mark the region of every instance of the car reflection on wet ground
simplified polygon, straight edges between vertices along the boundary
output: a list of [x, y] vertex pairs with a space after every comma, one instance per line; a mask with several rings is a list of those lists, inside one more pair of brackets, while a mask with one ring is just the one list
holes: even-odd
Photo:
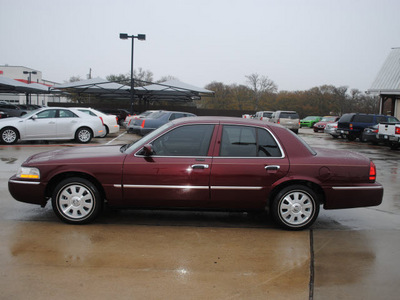
[[[2, 299], [24, 299], [27, 295], [34, 299], [85, 299], [91, 297], [101, 299], [117, 298], [160, 299], [202, 299], [206, 298], [267, 299], [397, 299], [400, 289], [398, 283], [400, 233], [399, 150], [394, 151], [386, 147], [334, 139], [322, 133], [315, 133], [310, 129], [301, 129], [299, 135], [312, 146], [354, 150], [374, 160], [377, 168], [377, 179], [385, 188], [383, 203], [377, 207], [327, 211], [322, 209], [319, 217], [310, 230], [291, 232], [281, 230], [264, 214], [163, 211], [122, 211], [106, 208], [104, 213], [94, 224], [83, 226], [66, 225], [58, 221], [49, 204], [44, 208], [17, 202], [8, 194], [7, 181], [29, 155], [59, 147], [82, 147], [79, 143], [21, 143], [11, 146], [0, 146], [0, 240], [0, 290]], [[125, 144], [139, 137], [120, 130], [121, 134], [94, 140], [89, 146], [104, 144]]]

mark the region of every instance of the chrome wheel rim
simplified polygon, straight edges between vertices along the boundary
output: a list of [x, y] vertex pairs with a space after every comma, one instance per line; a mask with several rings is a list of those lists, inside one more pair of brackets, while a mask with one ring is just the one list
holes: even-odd
[[15, 131], [10, 129], [5, 129], [2, 134], [2, 138], [5, 143], [13, 143], [17, 138], [16, 132]]
[[85, 186], [77, 184], [73, 184], [66, 187], [61, 190], [58, 196], [58, 204], [60, 212], [68, 218], [74, 220], [78, 219], [82, 219], [90, 215], [93, 210], [95, 206], [95, 200], [94, 196], [90, 190]]
[[78, 137], [81, 142], [88, 142], [90, 139], [91, 135], [90, 131], [89, 131], [85, 129], [81, 130], [80, 130], [78, 134]]
[[314, 202], [311, 196], [303, 191], [291, 191], [283, 197], [279, 207], [279, 214], [281, 219], [286, 223], [292, 226], [299, 226], [304, 224], [311, 220], [313, 216], [315, 211]]

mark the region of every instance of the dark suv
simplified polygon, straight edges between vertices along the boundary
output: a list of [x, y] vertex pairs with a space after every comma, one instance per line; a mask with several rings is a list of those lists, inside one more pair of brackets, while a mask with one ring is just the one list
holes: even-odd
[[29, 111], [22, 109], [16, 105], [12, 104], [8, 104], [0, 103], [0, 110], [4, 112], [9, 116], [12, 117], [19, 117], [27, 113]]
[[344, 138], [346, 138], [351, 141], [355, 140], [356, 138], [360, 138], [365, 128], [378, 124], [382, 122], [386, 122], [390, 121], [394, 117], [382, 115], [373, 114], [353, 113], [344, 114], [340, 119], [339, 118], [337, 132]]

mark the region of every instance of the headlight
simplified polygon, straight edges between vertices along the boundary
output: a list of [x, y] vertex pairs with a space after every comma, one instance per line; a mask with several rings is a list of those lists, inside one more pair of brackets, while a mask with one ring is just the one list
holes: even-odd
[[39, 169], [35, 168], [24, 167], [20, 167], [16, 175], [18, 178], [31, 179], [40, 179], [40, 173]]

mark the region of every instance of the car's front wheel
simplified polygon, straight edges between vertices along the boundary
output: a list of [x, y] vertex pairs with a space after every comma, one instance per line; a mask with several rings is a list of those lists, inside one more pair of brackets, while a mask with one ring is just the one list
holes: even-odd
[[15, 128], [9, 127], [2, 129], [0, 133], [0, 139], [1, 143], [6, 144], [15, 144], [18, 140], [19, 137], [18, 132]]
[[293, 185], [284, 188], [277, 194], [272, 203], [271, 212], [274, 219], [282, 228], [293, 230], [302, 230], [312, 225], [318, 217], [319, 211], [319, 204], [317, 195], [311, 188], [301, 185]]
[[93, 136], [93, 134], [90, 128], [84, 127], [77, 129], [75, 136], [75, 140], [80, 143], [89, 143], [91, 140]]
[[84, 224], [89, 223], [97, 217], [101, 211], [103, 203], [103, 200], [99, 191], [93, 183], [83, 178], [75, 177], [68, 178], [60, 182], [56, 187], [52, 195], [52, 204], [53, 210], [58, 217], [64, 222], [72, 224]]

